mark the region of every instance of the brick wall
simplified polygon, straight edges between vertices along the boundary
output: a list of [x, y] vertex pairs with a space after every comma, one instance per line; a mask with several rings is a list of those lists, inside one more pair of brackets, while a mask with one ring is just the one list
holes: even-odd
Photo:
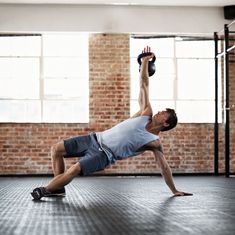
[[[129, 35], [114, 34], [110, 35], [98, 34], [90, 35], [90, 44], [89, 48], [90, 66], [90, 122], [87, 124], [22, 124], [0, 123], [0, 174], [48, 174], [52, 173], [50, 158], [50, 149], [53, 144], [60, 140], [71, 136], [83, 134], [93, 131], [100, 131], [110, 127], [119, 122], [129, 117], [130, 99], [130, 78], [129, 43]], [[202, 172], [213, 172], [213, 124], [180, 124], [173, 130], [162, 134], [161, 136], [165, 155], [168, 160], [173, 172], [189, 173]], [[115, 164], [101, 173], [154, 173], [159, 172], [159, 168], [157, 167], [153, 156], [149, 151], [142, 155], [115, 163]], [[224, 172], [224, 145], [223, 138], [224, 134], [223, 127], [221, 123], [220, 128], [220, 172]], [[235, 93], [235, 73], [234, 66], [231, 66], [231, 92], [231, 102], [234, 103]], [[231, 143], [234, 143], [234, 127], [235, 123], [234, 110], [230, 112], [232, 117], [231, 128]], [[235, 172], [234, 146], [231, 145], [231, 169]], [[75, 162], [75, 158], [65, 160], [68, 166]]]

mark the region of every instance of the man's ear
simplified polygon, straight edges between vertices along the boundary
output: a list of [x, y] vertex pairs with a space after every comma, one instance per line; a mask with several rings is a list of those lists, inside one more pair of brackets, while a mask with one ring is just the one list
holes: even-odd
[[168, 127], [169, 125], [166, 121], [163, 125], [164, 127]]

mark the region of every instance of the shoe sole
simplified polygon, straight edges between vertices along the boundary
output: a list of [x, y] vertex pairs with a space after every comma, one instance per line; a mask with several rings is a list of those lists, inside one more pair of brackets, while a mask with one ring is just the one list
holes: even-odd
[[64, 193], [50, 193], [50, 194], [43, 196], [46, 197], [64, 197], [67, 195]]

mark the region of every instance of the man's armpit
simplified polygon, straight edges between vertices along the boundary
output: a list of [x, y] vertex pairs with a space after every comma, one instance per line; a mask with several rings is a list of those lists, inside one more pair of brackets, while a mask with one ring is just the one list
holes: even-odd
[[161, 144], [158, 146], [156, 146], [156, 150], [162, 153], [163, 154], [164, 154], [162, 145]]

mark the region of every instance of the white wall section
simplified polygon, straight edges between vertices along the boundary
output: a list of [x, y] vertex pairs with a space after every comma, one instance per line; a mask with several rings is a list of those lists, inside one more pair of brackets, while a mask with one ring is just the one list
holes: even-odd
[[119, 6], [97, 5], [57, 5], [13, 4], [0, 4], [0, 32], [61, 32], [91, 32], [114, 33], [180, 33], [211, 34], [215, 31], [219, 31], [228, 21], [224, 20], [223, 11], [223, 7], [181, 7], [147, 6]]

